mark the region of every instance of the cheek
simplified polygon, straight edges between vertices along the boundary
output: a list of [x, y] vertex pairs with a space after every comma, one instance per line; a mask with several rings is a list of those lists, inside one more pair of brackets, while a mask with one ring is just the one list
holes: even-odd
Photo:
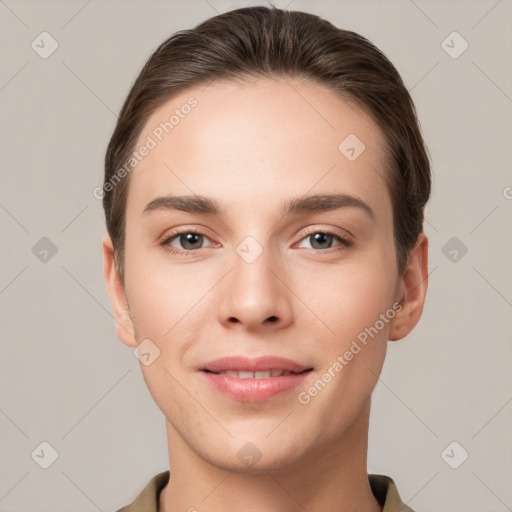
[[172, 265], [163, 258], [156, 264], [148, 263], [142, 250], [131, 252], [131, 267], [127, 275], [127, 288], [131, 312], [135, 320], [137, 341], [150, 340], [149, 347], [158, 355], [150, 365], [145, 365], [141, 359], [140, 367], [149, 390], [154, 399], [163, 412], [171, 410], [178, 412], [182, 409], [181, 403], [190, 399], [179, 385], [193, 368], [189, 354], [193, 352], [198, 340], [203, 337], [207, 318], [215, 318], [210, 303], [205, 296], [214, 284], [199, 276], [206, 277], [193, 265]]
[[158, 249], [146, 249], [133, 246], [129, 247], [127, 242], [126, 275], [126, 287], [131, 311], [135, 318], [140, 336], [152, 339], [159, 340], [161, 344], [165, 344], [165, 340], [173, 337], [174, 331], [180, 327], [192, 305], [198, 303], [204, 291], [198, 278], [200, 271], [191, 272], [192, 265], [172, 265]]
[[[306, 281], [298, 276], [295, 290], [300, 290], [298, 294], [310, 308], [322, 325], [322, 338], [334, 347], [342, 348], [361, 332], [372, 326], [392, 307], [396, 283], [393, 264], [388, 259], [368, 256], [345, 261], [339, 265], [323, 266], [312, 266], [308, 269]], [[378, 327], [386, 333], [389, 328], [388, 322], [384, 327], [379, 323]]]
[[149, 352], [156, 355], [149, 365], [141, 359], [140, 368], [149, 391], [155, 402], [167, 418], [170, 410], [174, 419], [181, 418], [187, 421], [185, 411], [192, 406], [188, 394], [181, 385], [186, 370], [183, 359], [194, 339], [199, 337], [200, 324], [196, 321], [198, 317], [204, 319], [206, 314], [202, 309], [204, 303], [200, 301], [204, 292], [196, 282], [191, 282], [191, 273], [182, 271], [179, 266], [163, 268], [144, 264], [141, 257], [135, 250], [132, 254], [132, 266], [127, 276], [127, 288], [130, 304], [130, 308], [136, 324], [137, 341], [150, 340], [148, 344]]

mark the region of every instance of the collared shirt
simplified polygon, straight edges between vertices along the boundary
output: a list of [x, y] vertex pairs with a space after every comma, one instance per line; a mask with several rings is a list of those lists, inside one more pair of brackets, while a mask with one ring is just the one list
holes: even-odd
[[[372, 492], [379, 503], [382, 507], [382, 512], [415, 512], [402, 502], [394, 482], [390, 477], [384, 475], [370, 474], [369, 481]], [[125, 506], [116, 512], [158, 512], [159, 493], [165, 486], [168, 482], [170, 474], [169, 470], [158, 474], [150, 480], [146, 486], [140, 493], [132, 504]]]

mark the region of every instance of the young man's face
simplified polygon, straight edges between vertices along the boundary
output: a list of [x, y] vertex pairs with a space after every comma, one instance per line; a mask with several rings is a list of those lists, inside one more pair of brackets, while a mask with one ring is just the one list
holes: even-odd
[[[151, 138], [156, 144], [131, 173], [126, 211], [125, 288], [114, 286], [109, 240], [105, 238], [106, 276], [118, 323], [118, 337], [131, 348], [145, 340], [150, 363], [140, 365], [150, 393], [168, 421], [169, 439], [219, 467], [253, 472], [286, 468], [333, 448], [345, 436], [366, 436], [369, 400], [384, 361], [388, 339], [399, 339], [410, 331], [420, 316], [424, 289], [418, 277], [426, 268], [426, 241], [415, 254], [417, 264], [409, 281], [398, 274], [393, 234], [392, 204], [385, 182], [385, 142], [381, 131], [359, 107], [345, 102], [320, 85], [291, 81], [259, 80], [247, 85], [223, 82], [185, 91], [159, 108], [148, 121], [136, 145], [137, 150]], [[268, 355], [292, 360], [304, 374], [251, 380], [205, 372], [215, 359], [233, 356], [255, 359]], [[207, 198], [218, 205], [219, 213], [163, 208], [144, 210], [154, 199], [170, 195]], [[291, 201], [337, 194], [343, 199], [335, 209], [299, 209], [284, 213]], [[167, 134], [161, 127], [174, 113], [173, 127]], [[399, 305], [411, 284], [412, 306], [406, 301]], [[198, 105], [182, 108], [192, 96]], [[243, 371], [251, 363], [233, 363]], [[276, 370], [281, 363], [268, 364]]]

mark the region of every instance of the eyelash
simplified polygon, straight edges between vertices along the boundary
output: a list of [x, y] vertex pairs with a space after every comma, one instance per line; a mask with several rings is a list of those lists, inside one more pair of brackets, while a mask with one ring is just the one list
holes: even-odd
[[[319, 233], [332, 236], [339, 241], [342, 245], [332, 248], [324, 249], [310, 249], [317, 253], [330, 254], [337, 252], [343, 251], [349, 248], [353, 245], [353, 242], [346, 238], [342, 237], [333, 231], [327, 229], [323, 230], [316, 229], [305, 234], [301, 239], [301, 241], [315, 234]], [[180, 231], [174, 233], [170, 236], [165, 238], [160, 244], [165, 249], [172, 253], [178, 255], [191, 256], [199, 249], [184, 251], [169, 245], [170, 242], [181, 235], [192, 234], [200, 235], [208, 238], [205, 234], [193, 229], [188, 229]]]

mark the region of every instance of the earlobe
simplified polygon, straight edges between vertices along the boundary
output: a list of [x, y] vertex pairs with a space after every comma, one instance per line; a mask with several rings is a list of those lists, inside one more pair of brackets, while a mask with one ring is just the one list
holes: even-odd
[[388, 339], [391, 341], [396, 341], [401, 339], [411, 332], [418, 322], [422, 314], [428, 285], [428, 240], [425, 234], [421, 233], [419, 236], [415, 245], [410, 251], [407, 266], [399, 284], [397, 295], [397, 300], [402, 306], [391, 323]]
[[124, 286], [121, 279], [115, 262], [113, 245], [110, 237], [108, 234], [104, 236], [102, 243], [104, 274], [105, 281], [112, 306], [116, 324], [116, 334], [120, 341], [126, 345], [132, 347], [136, 347], [138, 343], [136, 341], [134, 325], [129, 313], [129, 307], [126, 296]]

